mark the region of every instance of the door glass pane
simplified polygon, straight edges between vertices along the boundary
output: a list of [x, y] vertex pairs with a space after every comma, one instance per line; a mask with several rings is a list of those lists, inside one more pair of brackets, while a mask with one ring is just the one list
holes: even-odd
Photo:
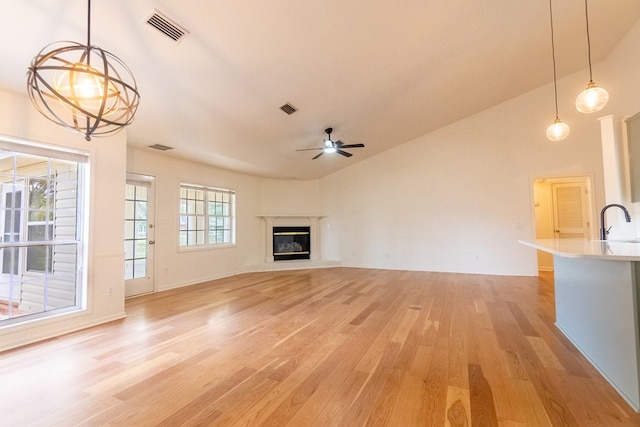
[[135, 238], [138, 239], [146, 239], [147, 237], [147, 220], [143, 221], [137, 220], [139, 221], [135, 221]]
[[126, 201], [125, 202], [125, 219], [134, 219], [135, 205], [135, 201], [133, 200], [128, 200]]
[[146, 248], [147, 250], [146, 240], [136, 240], [135, 243], [135, 258], [136, 260], [141, 259], [145, 259], [146, 257]]
[[138, 185], [128, 182], [126, 191], [125, 226], [125, 280], [140, 278], [146, 276], [147, 253], [148, 235], [147, 231], [148, 223], [148, 205], [147, 201], [148, 195], [148, 189], [143, 185]]
[[125, 263], [125, 280], [133, 279], [133, 260], [126, 260]]
[[125, 223], [125, 239], [133, 239], [135, 234], [134, 233], [134, 226], [135, 222], [134, 221], [126, 220]]
[[134, 258], [134, 249], [133, 251], [134, 245], [134, 241], [132, 240], [127, 240], [124, 245], [125, 249], [125, 260], [129, 260]]
[[136, 219], [140, 219], [145, 220], [147, 219], [147, 202], [145, 201], [136, 201], [135, 210], [136, 214], [135, 215]]
[[141, 201], [147, 201], [148, 199], [148, 188], [143, 186], [136, 186], [136, 200]]
[[130, 184], [126, 184], [125, 195], [125, 199], [128, 200], [133, 200], [135, 197], [135, 185]]
[[142, 277], [146, 276], [146, 264], [147, 264], [145, 259], [138, 259], [134, 261], [134, 268], [136, 276], [137, 277]]

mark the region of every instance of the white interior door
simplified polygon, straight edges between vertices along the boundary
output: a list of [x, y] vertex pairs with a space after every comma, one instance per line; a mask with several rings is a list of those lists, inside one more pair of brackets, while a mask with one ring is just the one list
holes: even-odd
[[154, 288], [153, 268], [154, 228], [154, 177], [131, 174], [127, 174], [125, 212], [125, 234], [124, 238], [125, 256], [125, 296], [128, 297], [153, 292]]
[[589, 238], [589, 228], [590, 230], [588, 203], [588, 192], [586, 182], [581, 181], [579, 182], [565, 182], [552, 184], [552, 196], [554, 216], [554, 232], [556, 238]]

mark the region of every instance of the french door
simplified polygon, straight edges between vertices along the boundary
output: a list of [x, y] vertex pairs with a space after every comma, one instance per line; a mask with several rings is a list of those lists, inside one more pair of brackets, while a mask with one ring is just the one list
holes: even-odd
[[124, 238], [125, 254], [125, 296], [129, 297], [154, 292], [153, 263], [154, 227], [154, 177], [132, 174], [128, 174], [126, 185], [125, 214], [125, 234]]

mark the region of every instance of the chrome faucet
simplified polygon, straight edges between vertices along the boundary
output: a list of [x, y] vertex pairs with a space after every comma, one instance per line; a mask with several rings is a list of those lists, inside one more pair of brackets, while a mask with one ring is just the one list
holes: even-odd
[[623, 205], [617, 204], [610, 204], [605, 206], [601, 211], [600, 216], [600, 222], [601, 226], [600, 231], [600, 240], [606, 240], [607, 235], [612, 227], [606, 228], [605, 223], [605, 213], [608, 208], [613, 207], [617, 207], [623, 210], [625, 216], [626, 222], [631, 222], [631, 218], [629, 213], [627, 209]]

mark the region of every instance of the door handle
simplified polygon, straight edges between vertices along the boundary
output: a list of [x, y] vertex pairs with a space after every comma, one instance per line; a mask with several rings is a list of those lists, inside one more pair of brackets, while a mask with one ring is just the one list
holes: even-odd
[[155, 242], [154, 240], [150, 240], [148, 243], [150, 244], [148, 245], [152, 245], [156, 243]]

